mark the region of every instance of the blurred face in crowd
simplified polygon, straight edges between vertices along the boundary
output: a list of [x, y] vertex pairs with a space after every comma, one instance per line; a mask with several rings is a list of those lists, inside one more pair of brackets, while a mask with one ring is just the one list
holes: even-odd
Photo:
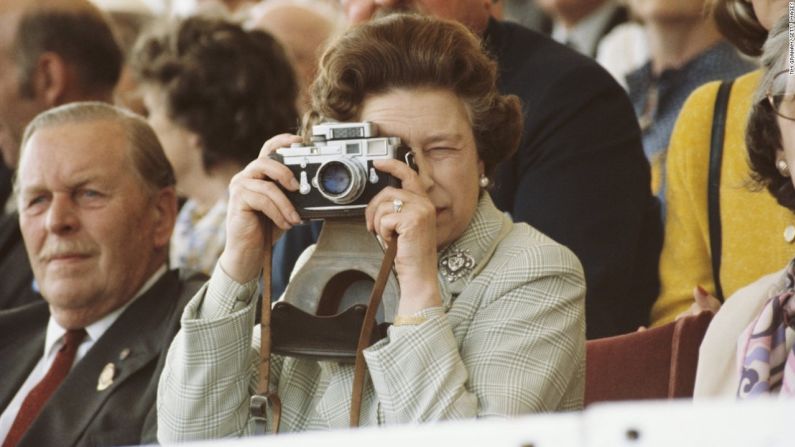
[[325, 47], [326, 43], [334, 31], [334, 25], [330, 19], [304, 5], [279, 4], [266, 9], [256, 22], [256, 27], [265, 31], [276, 37], [289, 53], [292, 58], [297, 77], [301, 85], [301, 104], [309, 105], [309, 101], [306, 90], [314, 79], [317, 71], [319, 57]]
[[14, 57], [13, 44], [20, 15], [19, 7], [14, 8], [12, 4], [0, 1], [0, 150], [4, 163], [10, 167], [16, 167], [19, 151], [19, 146], [24, 129], [28, 122], [39, 112], [47, 108], [39, 98], [22, 95], [21, 82], [22, 73]]
[[458, 21], [476, 32], [481, 33], [485, 30], [490, 13], [491, 0], [340, 0], [346, 15], [352, 23], [359, 23], [378, 15], [387, 14], [394, 11], [415, 11], [423, 14], [430, 15], [440, 18]]
[[658, 21], [671, 20], [683, 20], [704, 19], [706, 16], [705, 5], [707, 0], [629, 0], [629, 5], [630, 9], [636, 16], [642, 20], [654, 20]]
[[577, 22], [607, 2], [607, 0], [536, 0], [536, 4], [546, 13], [551, 16], [556, 18], [560, 18], [565, 21]]
[[752, 4], [754, 12], [761, 25], [767, 30], [771, 30], [778, 19], [787, 13], [788, 0], [750, 0]]
[[372, 96], [364, 101], [361, 113], [361, 120], [374, 122], [382, 134], [397, 136], [412, 148], [419, 170], [420, 180], [436, 210], [436, 227], [437, 247], [441, 248], [458, 239], [465, 231], [476, 210], [480, 190], [478, 181], [484, 167], [478, 156], [473, 132], [465, 103], [451, 91], [442, 89], [397, 89], [386, 93]]
[[152, 85], [147, 85], [142, 88], [144, 104], [148, 112], [148, 121], [161, 143], [167, 158], [173, 167], [177, 183], [177, 192], [183, 196], [189, 196], [185, 190], [185, 178], [193, 171], [202, 169], [201, 152], [198, 135], [175, 122], [170, 118], [165, 93], [159, 87]]
[[49, 302], [52, 316], [66, 329], [83, 327], [101, 318], [130, 300], [147, 279], [165, 260], [177, 202], [172, 187], [153, 192], [141, 179], [133, 165], [127, 138], [121, 125], [107, 120], [56, 125], [37, 130], [27, 142], [22, 155], [18, 175], [20, 226], [34, 275], [43, 296]]

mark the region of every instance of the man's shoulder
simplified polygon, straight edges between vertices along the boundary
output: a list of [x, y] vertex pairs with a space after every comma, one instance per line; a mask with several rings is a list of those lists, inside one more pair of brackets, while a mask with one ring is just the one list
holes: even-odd
[[598, 80], [612, 80], [611, 76], [594, 60], [567, 47], [542, 34], [515, 23], [504, 21], [493, 21], [488, 31], [494, 40], [494, 47], [492, 51], [502, 72], [515, 76], [526, 77], [535, 84], [543, 81], [552, 82], [584, 70], [584, 75], [596, 76]]
[[169, 270], [151, 287], [151, 294], [155, 296], [152, 302], [159, 306], [164, 305], [171, 308], [170, 313], [176, 316], [177, 321], [185, 306], [207, 280], [208, 278], [205, 274], [197, 271], [180, 268]]
[[22, 306], [0, 311], [0, 347], [6, 343], [17, 339], [22, 336], [25, 336], [46, 330], [46, 326], [50, 315], [48, 304], [43, 300], [39, 300]]
[[5, 245], [9, 242], [18, 241], [22, 241], [19, 222], [19, 216], [17, 212], [12, 212], [10, 213], [4, 213], [0, 214], [0, 246]]

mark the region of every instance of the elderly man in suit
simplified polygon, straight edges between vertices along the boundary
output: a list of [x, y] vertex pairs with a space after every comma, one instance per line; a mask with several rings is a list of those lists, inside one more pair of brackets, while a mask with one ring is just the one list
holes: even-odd
[[176, 331], [184, 301], [200, 286], [194, 278], [185, 278], [167, 268], [167, 249], [177, 210], [173, 171], [152, 129], [139, 117], [101, 102], [83, 102], [62, 106], [43, 113], [32, 121], [24, 135], [16, 185], [22, 235], [43, 300], [0, 313], [0, 362], [3, 366], [3, 379], [0, 383], [0, 437], [3, 447], [20, 446], [124, 445], [152, 441], [156, 430], [154, 408], [156, 388], [166, 348]]
[[[0, 5], [0, 151], [4, 164], [13, 170], [17, 167], [22, 132], [30, 120], [39, 113], [55, 106], [75, 101], [93, 100], [111, 102], [121, 68], [122, 54], [103, 15], [88, 0], [3, 0]], [[22, 241], [15, 208], [16, 200], [11, 196], [0, 210], [0, 310], [37, 300], [31, 288], [33, 278]]]
[[[586, 313], [588, 339], [630, 332], [647, 323], [651, 307], [659, 288], [657, 269], [662, 240], [662, 227], [657, 200], [651, 194], [649, 165], [642, 150], [641, 135], [631, 104], [625, 93], [609, 74], [594, 61], [540, 34], [509, 22], [501, 22], [490, 17], [491, 0], [340, 0], [351, 22], [361, 22], [392, 11], [408, 10], [460, 22], [483, 37], [487, 49], [496, 59], [500, 73], [498, 87], [502, 94], [515, 94], [523, 101], [524, 133], [517, 152], [499, 165], [491, 181], [490, 192], [496, 206], [508, 213], [518, 222], [526, 222], [572, 250], [583, 264], [587, 285]], [[290, 267], [317, 230], [316, 226], [292, 229], [275, 248], [274, 284], [286, 285]]]

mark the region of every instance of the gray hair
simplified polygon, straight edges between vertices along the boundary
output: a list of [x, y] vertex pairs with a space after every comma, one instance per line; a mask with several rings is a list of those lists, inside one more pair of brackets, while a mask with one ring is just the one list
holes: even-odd
[[763, 75], [754, 94], [754, 103], [765, 100], [766, 96], [773, 84], [773, 80], [777, 74], [788, 69], [790, 57], [789, 49], [789, 23], [788, 16], [784, 15], [770, 31], [768, 37], [763, 46], [763, 52], [760, 58], [761, 66], [764, 71]]
[[[36, 116], [26, 127], [20, 147], [21, 148], [20, 161], [24, 153], [26, 144], [35, 132], [42, 129], [67, 124], [73, 124], [97, 121], [110, 121], [121, 126], [129, 144], [128, 153], [135, 168], [135, 172], [144, 185], [152, 192], [174, 186], [176, 182], [174, 172], [155, 133], [146, 121], [139, 116], [129, 111], [101, 102], [75, 102], [50, 109]], [[15, 177], [14, 184], [15, 190], [19, 183]]]

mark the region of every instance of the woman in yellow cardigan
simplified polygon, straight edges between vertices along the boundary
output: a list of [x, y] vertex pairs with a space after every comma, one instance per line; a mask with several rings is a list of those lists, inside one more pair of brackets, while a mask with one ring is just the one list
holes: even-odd
[[[666, 168], [667, 181], [665, 239], [660, 262], [661, 292], [652, 310], [651, 320], [653, 325], [664, 324], [683, 314], [696, 313], [702, 309], [717, 309], [719, 302], [711, 296], [715, 291], [710, 254], [707, 194], [712, 119], [719, 82], [705, 84], [693, 93], [683, 107], [673, 132], [667, 155]], [[725, 296], [765, 274], [779, 269], [795, 254], [795, 228], [788, 229], [792, 223], [790, 211], [778, 205], [772, 197], [764, 191], [754, 190], [750, 185], [750, 172], [746, 158], [745, 129], [754, 91], [760, 79], [760, 70], [735, 79], [729, 97], [721, 172], [720, 199], [722, 238], [720, 281]], [[787, 2], [782, 0], [715, 0], [712, 9], [721, 30], [741, 51], [752, 56], [759, 55], [768, 30], [786, 12]]]

